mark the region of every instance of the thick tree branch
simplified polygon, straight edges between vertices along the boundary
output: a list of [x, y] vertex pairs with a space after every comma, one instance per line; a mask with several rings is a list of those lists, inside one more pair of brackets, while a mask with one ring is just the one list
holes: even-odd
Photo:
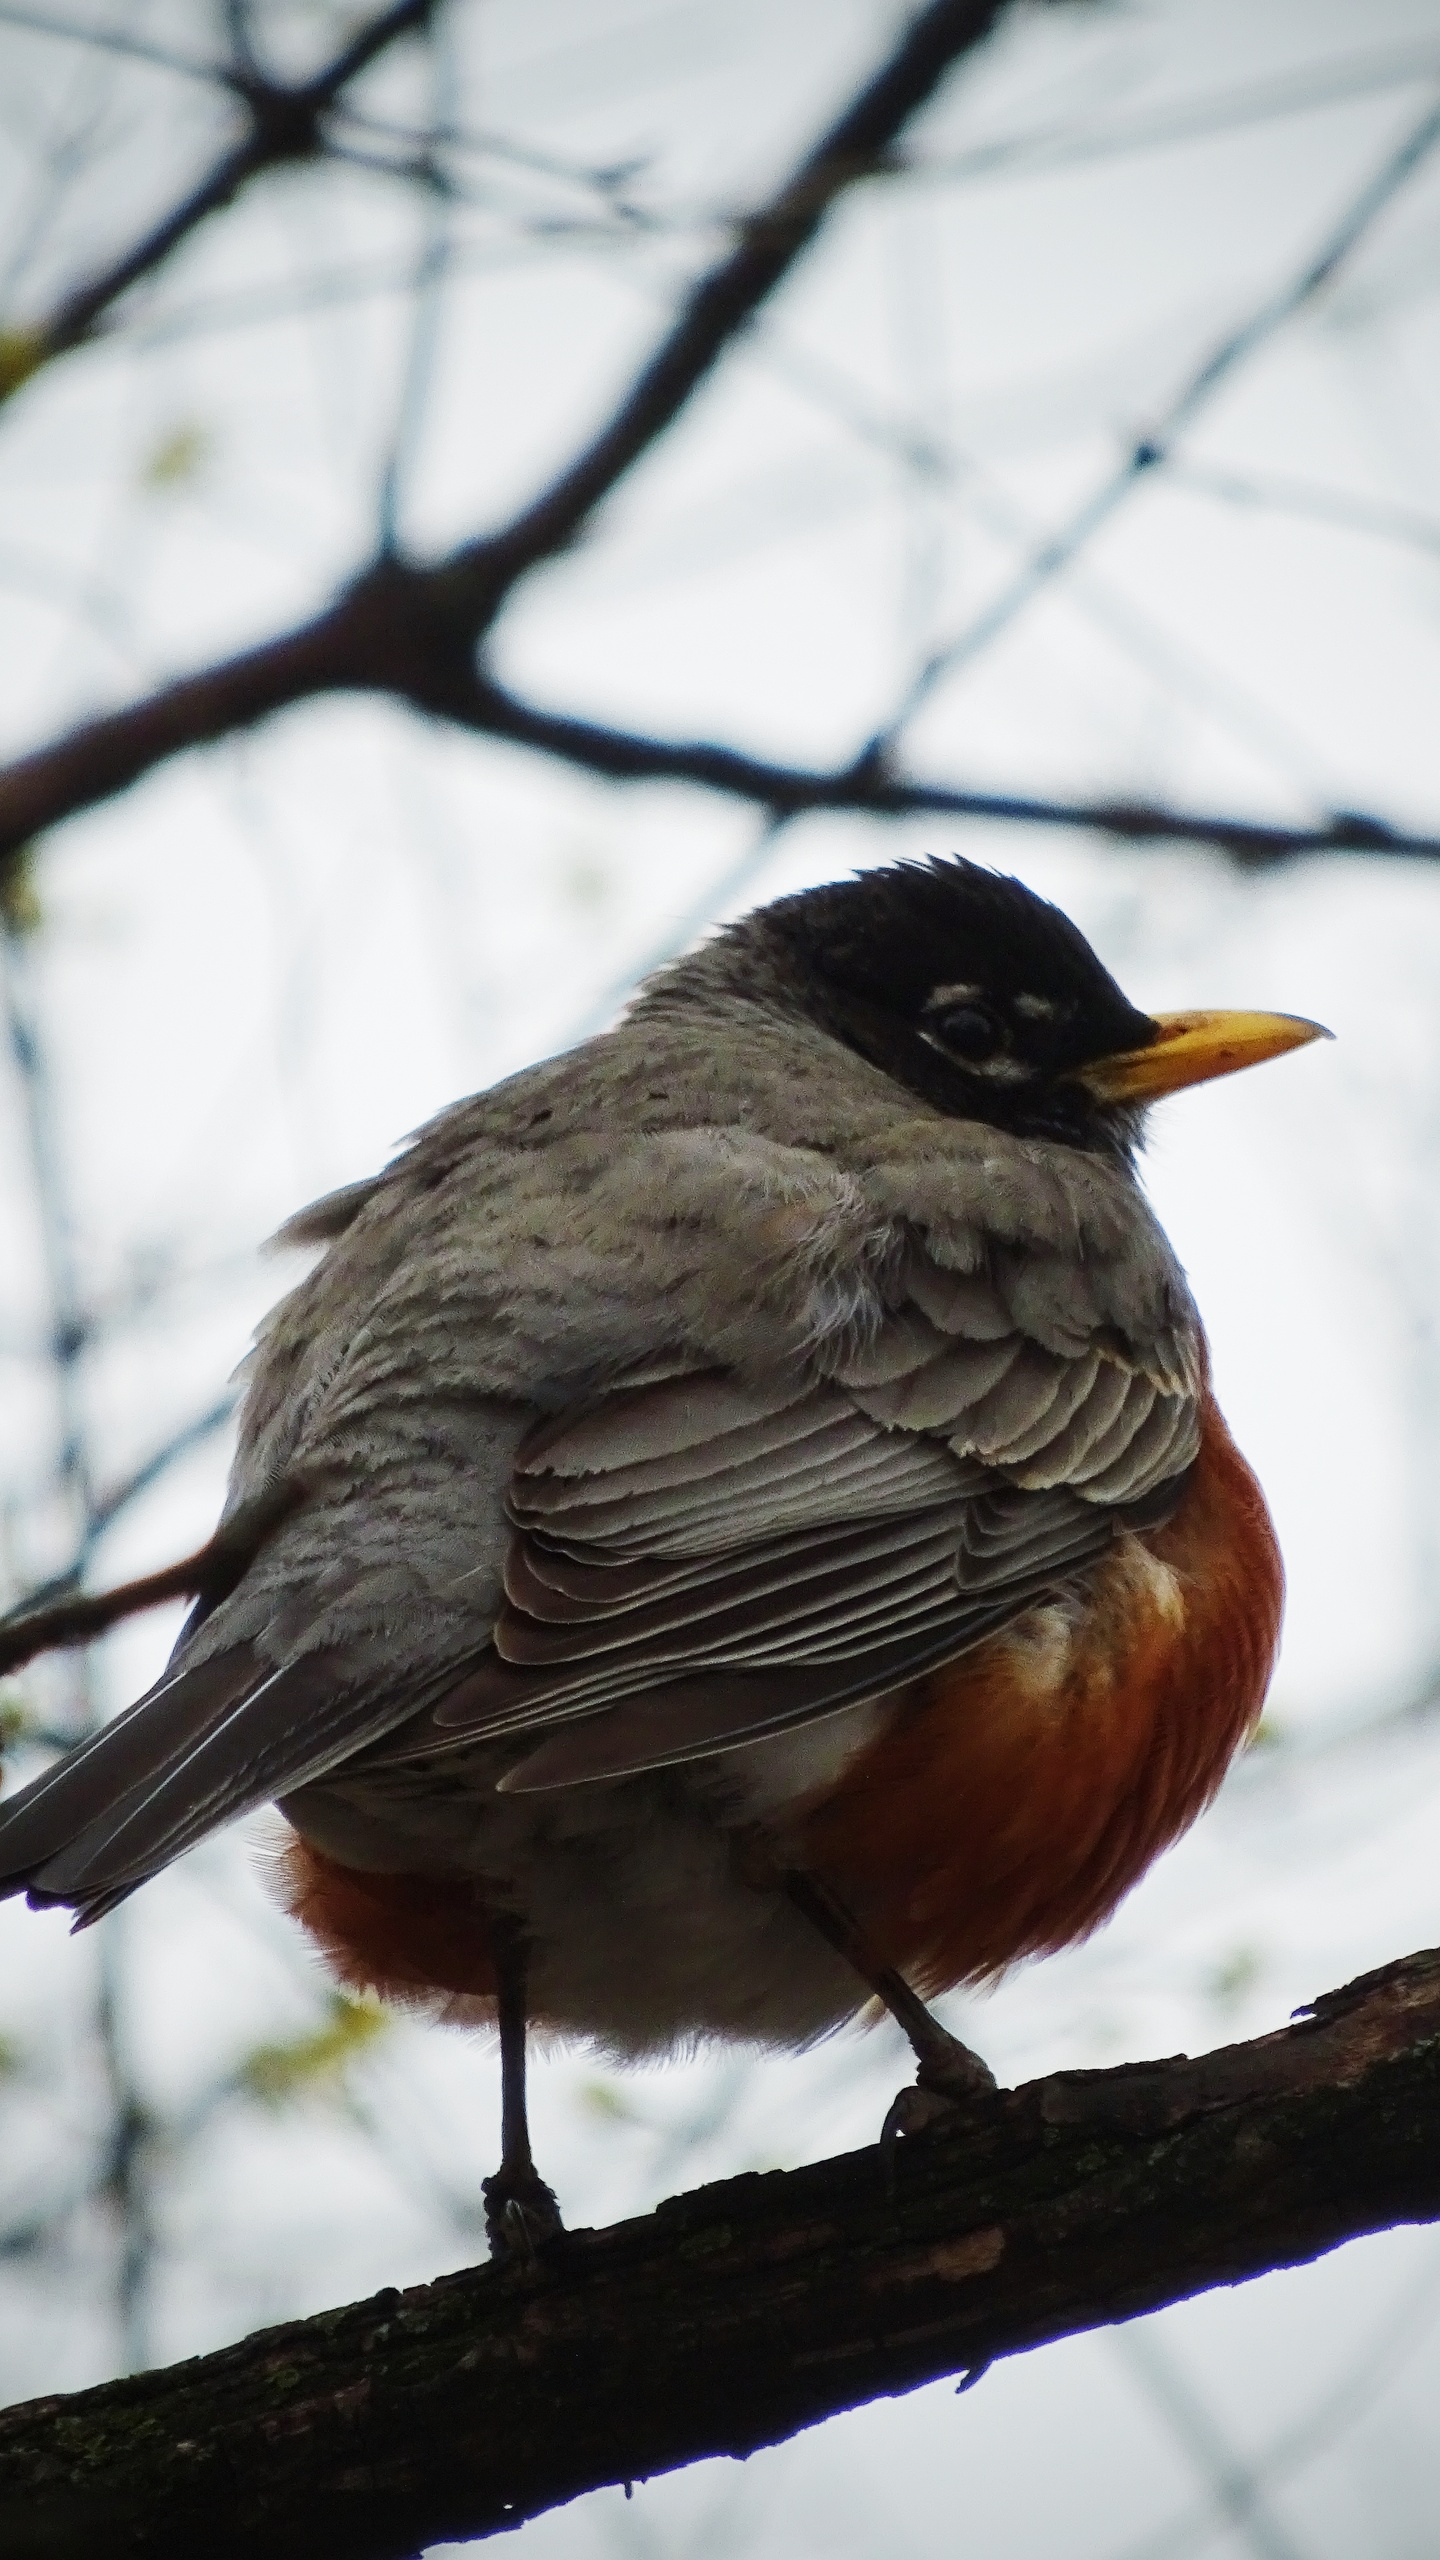
[[324, 119], [346, 86], [399, 38], [422, 28], [432, 12], [435, 0], [393, 0], [308, 81], [288, 86], [260, 75], [249, 61], [214, 68], [214, 83], [229, 90], [245, 109], [246, 128], [239, 140], [225, 149], [204, 177], [146, 233], [85, 283], [74, 288], [43, 321], [0, 333], [0, 402], [15, 392], [43, 366], [91, 339], [102, 317], [134, 284], [157, 269], [211, 214], [228, 206], [249, 182], [268, 169], [320, 156], [324, 148]]
[[1355, 2236], [1440, 2215], [1440, 1950], [1409, 1957], [1324, 1998], [1292, 2029], [1207, 2056], [1059, 2076], [977, 2101], [962, 2121], [902, 2144], [890, 2170], [874, 2148], [789, 2174], [743, 2177], [672, 2200], [647, 2219], [564, 2237], [530, 2266], [485, 2267], [265, 2332], [222, 2353], [75, 2396], [31, 2403], [0, 2417], [0, 2503], [34, 2537], [7, 2552], [154, 2554], [203, 2549], [209, 2560], [303, 2560], [323, 2549], [357, 2560], [398, 2560], [437, 2540], [497, 2533], [598, 2485], [647, 2477], [717, 2453], [742, 2456], [845, 2409], [1063, 2337], [1316, 2256]]
[[1130, 843], [1190, 842], [1214, 846], [1241, 868], [1264, 869], [1315, 853], [1360, 852], [1440, 859], [1440, 835], [1392, 828], [1371, 815], [1341, 811], [1317, 826], [1291, 826], [1140, 802], [1055, 800], [902, 777], [877, 754], [835, 769], [788, 766], [706, 741], [667, 741], [528, 706], [473, 670], [466, 579], [458, 598], [445, 564], [430, 569], [392, 558], [367, 572], [323, 615], [280, 638], [179, 682], [128, 708], [84, 723], [54, 744], [0, 770], [0, 862], [19, 853], [43, 830], [118, 793], [173, 754], [228, 736], [304, 699], [339, 691], [382, 692], [483, 734], [502, 738], [609, 780], [686, 782], [788, 816], [826, 809], [887, 818], [926, 814], [1092, 832]]

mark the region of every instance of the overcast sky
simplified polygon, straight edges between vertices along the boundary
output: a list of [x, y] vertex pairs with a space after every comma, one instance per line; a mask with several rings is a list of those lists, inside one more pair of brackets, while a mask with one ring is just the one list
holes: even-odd
[[[1259, 2032], [1327, 1982], [1435, 1937], [1436, 1736], [1344, 1739], [1426, 1691], [1439, 1651], [1435, 1168], [1440, 1159], [1440, 869], [1345, 856], [1248, 879], [1213, 855], [1008, 828], [809, 819], [765, 844], [759, 813], [678, 788], [614, 791], [370, 701], [334, 701], [177, 765], [54, 835], [37, 871], [43, 924], [17, 959], [53, 1080], [51, 1131], [84, 1299], [114, 1312], [79, 1379], [93, 1472], [107, 1485], [214, 1400], [285, 1270], [256, 1249], [298, 1201], [373, 1168], [428, 1113], [609, 1019], [642, 970], [753, 900], [906, 852], [957, 849], [1014, 870], [1074, 914], [1141, 1005], [1253, 1003], [1321, 1017], [1338, 1040], [1157, 1114], [1145, 1179], [1196, 1285], [1229, 1418], [1271, 1495], [1290, 1571], [1291, 1613], [1264, 1754], [1095, 1944], [964, 2008], [966, 2028], [1006, 2076]], [[960, 644], [900, 742], [908, 770], [972, 787], [1071, 798], [1138, 797], [1310, 824], [1341, 808], [1440, 832], [1435, 679], [1440, 671], [1440, 151], [1417, 168], [1314, 304], [1270, 332], [1073, 564], [982, 641], [997, 599], [1237, 327], [1283, 295], [1440, 96], [1440, 18], [1421, 0], [1137, 3], [1023, 11], [912, 132], [907, 172], [866, 186], [580, 550], [530, 584], [495, 636], [497, 667], [527, 697], [593, 718], [805, 761], [843, 761], [889, 722], [932, 653]], [[111, 339], [42, 375], [0, 418], [0, 742], [7, 751], [311, 610], [367, 554], [398, 419], [400, 534], [423, 552], [500, 521], [601, 417], [693, 274], [883, 50], [901, 14], [875, 0], [602, 7], [594, 0], [457, 0], [435, 58], [397, 61], [367, 96], [376, 119], [444, 117], [581, 173], [463, 149], [448, 207], [354, 166], [270, 179], [126, 306]], [[1163, 2539], [1206, 2492], [1156, 2364], [1101, 2338], [1022, 2360], [958, 2405], [946, 2390], [851, 2419], [791, 2450], [527, 2527], [536, 2553], [712, 2549], [749, 2554], [1303, 2552], [1308, 2560], [1429, 2551], [1440, 2270], [1431, 2239], [1401, 2234], [1137, 2331], [1191, 2374], [1235, 2446], [1265, 2448], [1341, 2389], [1346, 2418], [1274, 2490], [1263, 2523]], [[408, 2160], [470, 2193], [493, 2148], [493, 2069], [477, 2049], [407, 2025], [356, 2071], [375, 2146], [341, 2116], [222, 2116], [172, 2179], [155, 2351], [166, 2356], [471, 2255]], [[21, 320], [170, 201], [223, 126], [201, 82], [14, 26], [0, 18], [0, 242]], [[574, 2221], [640, 2208], [672, 2184], [870, 2139], [901, 2062], [882, 2034], [793, 2063], [677, 2065], [622, 2081], [576, 2056], [540, 2069], [541, 2155]], [[233, 1843], [148, 1890], [122, 1924], [137, 2064], [177, 2108], [254, 2039], [302, 2024], [321, 1994]], [[0, 1086], [0, 1490], [16, 1589], [64, 1562], [74, 1525], [52, 1488], [58, 1431], [25, 1096]], [[15, 2113], [19, 2198], [86, 2149], [93, 1945], [7, 1909], [16, 2039], [39, 2058]], [[11, 2397], [110, 2370], [102, 2215], [49, 2271], [0, 2269], [0, 2351]], [[205, 1534], [224, 1479], [219, 1435], [128, 1508], [94, 1561], [104, 1580], [160, 1562]], [[157, 1617], [115, 1639], [97, 1675], [112, 1706], [152, 1676], [174, 1628]], [[257, 22], [296, 63], [326, 51], [331, 13], [278, 7]], [[218, 40], [208, 12], [177, 0], [143, 14], [156, 41], [200, 54]], [[626, 217], [582, 173], [628, 162]], [[1362, 2410], [1370, 2337], [1400, 2342]]]

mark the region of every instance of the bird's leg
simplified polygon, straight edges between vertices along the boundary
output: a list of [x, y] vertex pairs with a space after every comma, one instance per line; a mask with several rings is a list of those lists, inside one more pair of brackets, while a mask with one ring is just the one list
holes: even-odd
[[790, 1869], [782, 1880], [791, 1901], [872, 1989], [905, 2033], [918, 2062], [916, 2085], [899, 2093], [888, 2112], [881, 2132], [882, 2147], [889, 2149], [898, 2134], [917, 2132], [961, 2102], [995, 2088], [997, 2082], [984, 2062], [943, 2027], [899, 1972], [876, 1959], [859, 1924], [829, 1887], [803, 1871]]
[[499, 2169], [482, 2183], [487, 2233], [492, 2259], [533, 2258], [539, 2246], [563, 2229], [556, 2198], [537, 2173], [531, 2152], [526, 2101], [526, 1945], [520, 1924], [508, 1914], [490, 1915], [489, 1928], [497, 1982], [497, 2010], [502, 2072], [502, 2157]]

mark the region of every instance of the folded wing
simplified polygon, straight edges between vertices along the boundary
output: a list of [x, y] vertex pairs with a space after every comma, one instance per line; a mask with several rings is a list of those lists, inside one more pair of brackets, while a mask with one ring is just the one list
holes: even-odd
[[1001, 1271], [957, 1268], [915, 1249], [896, 1306], [858, 1342], [833, 1342], [780, 1374], [744, 1379], [704, 1364], [633, 1379], [547, 1421], [519, 1446], [507, 1503], [513, 1531], [501, 1607], [452, 1600], [403, 1545], [377, 1573], [349, 1564], [337, 1529], [318, 1580], [305, 1568], [272, 1613], [251, 1607], [249, 1577], [146, 1697], [0, 1810], [0, 1886], [97, 1916], [209, 1831], [268, 1798], [292, 1795], [353, 1760], [447, 1752], [489, 1738], [518, 1744], [506, 1788], [549, 1787], [693, 1758], [776, 1732], [886, 1690], [956, 1655], [1091, 1570], [1119, 1531], [1165, 1518], [1178, 1499], [1198, 1441], [1195, 1346], [1168, 1337], [1136, 1345], [1102, 1311], [1059, 1328], [1048, 1304], [1024, 1305]]
[[885, 1690], [961, 1653], [1092, 1567], [1120, 1529], [1152, 1524], [1173, 1510], [1198, 1443], [1196, 1394], [1180, 1377], [1151, 1375], [1115, 1340], [1092, 1342], [1068, 1357], [1027, 1338], [988, 1281], [917, 1259], [906, 1304], [822, 1378], [749, 1386], [730, 1376], [692, 1375], [616, 1391], [536, 1432], [520, 1451], [508, 1504], [515, 1531], [492, 1653], [432, 1712], [430, 1739], [535, 1737], [502, 1786], [521, 1792], [667, 1764], [756, 1740]]

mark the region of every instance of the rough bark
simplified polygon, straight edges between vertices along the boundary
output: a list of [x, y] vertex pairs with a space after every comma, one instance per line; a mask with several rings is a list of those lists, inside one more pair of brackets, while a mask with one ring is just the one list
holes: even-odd
[[1202, 2057], [1061, 2075], [980, 2100], [952, 2122], [902, 2143], [890, 2164], [873, 2148], [788, 2174], [742, 2177], [673, 2199], [644, 2220], [566, 2235], [531, 2265], [479, 2268], [259, 2334], [219, 2354], [0, 2416], [0, 2551], [9, 2559], [106, 2553], [398, 2560], [438, 2541], [498, 2533], [598, 2485], [643, 2478], [716, 2454], [745, 2455], [844, 2409], [1192, 2295], [1313, 2258], [1356, 2235], [1440, 2216], [1440, 1949], [1409, 1957], [1321, 1999], [1289, 2030]]

